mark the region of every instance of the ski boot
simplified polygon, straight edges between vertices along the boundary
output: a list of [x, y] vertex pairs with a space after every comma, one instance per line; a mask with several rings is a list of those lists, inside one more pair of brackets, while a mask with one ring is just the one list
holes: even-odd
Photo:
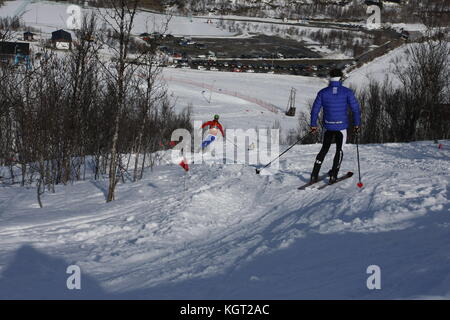
[[318, 160], [316, 160], [313, 170], [311, 174], [310, 183], [314, 183], [318, 182], [319, 178], [319, 174], [322, 162]]
[[336, 182], [338, 178], [338, 173], [337, 171], [332, 169], [328, 172], [329, 180], [329, 184], [332, 184], [336, 183]]
[[310, 183], [312, 184], [317, 183], [319, 179], [318, 175], [311, 175], [310, 179]]

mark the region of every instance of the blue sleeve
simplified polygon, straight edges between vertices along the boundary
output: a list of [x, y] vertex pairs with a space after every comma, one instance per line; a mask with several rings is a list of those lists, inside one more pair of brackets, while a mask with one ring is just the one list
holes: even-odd
[[353, 115], [354, 125], [356, 126], [360, 126], [361, 124], [361, 115], [360, 106], [352, 90], [349, 90], [349, 93], [347, 97], [347, 101], [350, 106]]
[[317, 121], [319, 113], [322, 107], [322, 99], [321, 92], [319, 92], [314, 102], [311, 112], [311, 127], [317, 127]]

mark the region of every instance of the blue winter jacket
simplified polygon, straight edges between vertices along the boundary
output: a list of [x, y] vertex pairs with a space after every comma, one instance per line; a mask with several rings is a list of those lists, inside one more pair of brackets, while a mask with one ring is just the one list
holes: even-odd
[[352, 90], [344, 86], [338, 81], [331, 81], [329, 86], [319, 91], [311, 112], [311, 127], [317, 127], [317, 121], [320, 110], [323, 106], [323, 115], [324, 125], [327, 130], [336, 131], [347, 129], [349, 124], [347, 111], [349, 105], [352, 111], [355, 126], [359, 126], [361, 121], [360, 107], [356, 99]]

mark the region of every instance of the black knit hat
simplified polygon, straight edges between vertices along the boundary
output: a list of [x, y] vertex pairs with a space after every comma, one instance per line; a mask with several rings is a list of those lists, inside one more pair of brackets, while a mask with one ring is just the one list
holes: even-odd
[[330, 77], [333, 78], [339, 77], [343, 77], [343, 72], [339, 69], [332, 69], [330, 72]]

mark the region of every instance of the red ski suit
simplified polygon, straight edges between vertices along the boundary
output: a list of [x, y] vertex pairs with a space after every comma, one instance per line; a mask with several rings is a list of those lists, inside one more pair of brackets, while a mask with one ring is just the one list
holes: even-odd
[[201, 126], [201, 128], [205, 128], [207, 126], [211, 127], [209, 128], [211, 129], [215, 128], [219, 129], [222, 134], [222, 136], [226, 136], [224, 134], [222, 125], [217, 121], [215, 120], [211, 121], [209, 121], [205, 123]]

